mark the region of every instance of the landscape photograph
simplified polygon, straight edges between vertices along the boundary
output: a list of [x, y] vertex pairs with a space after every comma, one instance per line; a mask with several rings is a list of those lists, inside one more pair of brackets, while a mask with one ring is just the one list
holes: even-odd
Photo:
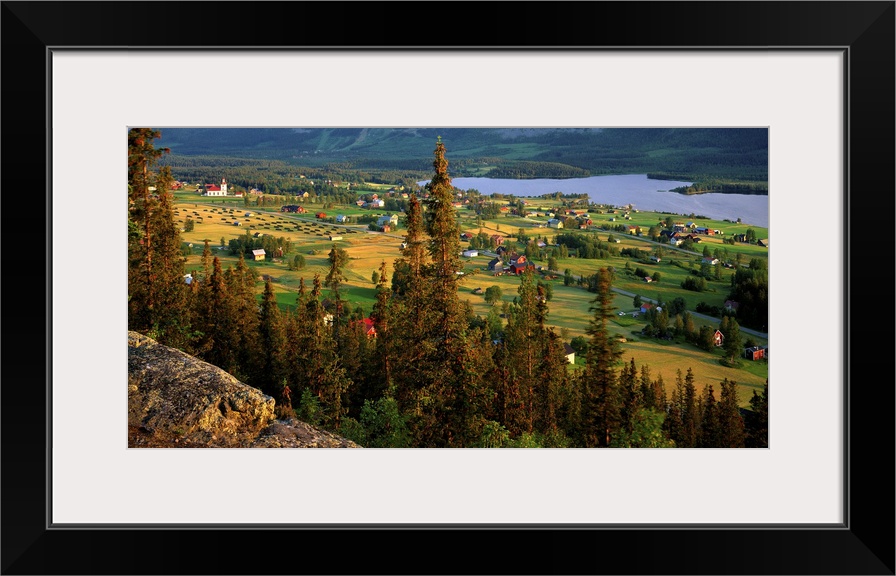
[[768, 448], [769, 320], [769, 136], [767, 128], [324, 127], [242, 128], [160, 126], [128, 128], [128, 448]]

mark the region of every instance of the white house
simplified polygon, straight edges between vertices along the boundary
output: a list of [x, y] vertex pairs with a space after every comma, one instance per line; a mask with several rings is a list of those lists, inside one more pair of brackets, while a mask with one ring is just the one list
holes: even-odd
[[336, 216], [336, 222], [339, 223], [343, 223], [347, 221], [348, 220], [348, 216], [340, 214]]
[[385, 225], [396, 226], [398, 225], [398, 221], [399, 219], [397, 215], [393, 214], [394, 215], [388, 215], [380, 216], [377, 221], [377, 226], [381, 227]]
[[464, 250], [462, 254], [465, 257], [477, 257], [478, 255], [478, 251], [476, 250]]
[[548, 223], [548, 227], [552, 228], [561, 229], [563, 228], [563, 222], [558, 219], [555, 218], [548, 220], [547, 225]]
[[575, 351], [570, 344], [564, 342], [564, 350], [568, 363], [573, 364], [575, 363]]

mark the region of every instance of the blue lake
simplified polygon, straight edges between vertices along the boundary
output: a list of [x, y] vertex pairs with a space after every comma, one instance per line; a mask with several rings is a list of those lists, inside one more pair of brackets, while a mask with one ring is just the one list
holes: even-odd
[[580, 194], [587, 193], [592, 202], [621, 206], [631, 204], [637, 209], [643, 210], [700, 215], [715, 219], [736, 221], [739, 217], [745, 223], [768, 228], [769, 218], [769, 197], [761, 195], [721, 194], [716, 193], [688, 195], [668, 191], [673, 188], [693, 184], [689, 182], [648, 179], [644, 174], [637, 175], [610, 175], [571, 179], [533, 179], [529, 180], [474, 178], [452, 178], [452, 185], [464, 190], [473, 188], [485, 195], [497, 193], [513, 195], [517, 197], [535, 197], [556, 192]]

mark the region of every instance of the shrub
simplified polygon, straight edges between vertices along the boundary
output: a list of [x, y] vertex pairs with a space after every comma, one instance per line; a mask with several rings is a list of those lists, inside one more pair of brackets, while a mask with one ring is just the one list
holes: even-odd
[[299, 406], [296, 410], [296, 414], [299, 420], [314, 426], [319, 426], [323, 417], [323, 410], [320, 404], [319, 398], [309, 388], [305, 388], [302, 393], [300, 399]]
[[707, 286], [705, 278], [688, 277], [681, 283], [681, 287], [684, 289], [697, 292], [702, 292], [706, 290]]
[[698, 303], [695, 309], [698, 312], [718, 317], [723, 315], [722, 310], [717, 306], [712, 306], [702, 301]]
[[296, 271], [304, 268], [306, 264], [304, 256], [297, 254], [289, 264], [288, 266], [289, 270]]
[[582, 336], [577, 336], [571, 340], [570, 345], [577, 354], [582, 355], [587, 353], [589, 346], [589, 341], [586, 337]]

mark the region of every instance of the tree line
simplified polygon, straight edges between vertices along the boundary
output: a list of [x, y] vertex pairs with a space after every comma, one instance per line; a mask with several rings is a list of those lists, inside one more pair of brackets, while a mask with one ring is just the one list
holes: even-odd
[[517, 298], [506, 306], [504, 318], [481, 318], [457, 294], [461, 279], [460, 238], [444, 144], [439, 140], [434, 151], [434, 173], [422, 201], [413, 193], [408, 200], [406, 246], [391, 268], [383, 261], [376, 277], [376, 302], [368, 319], [344, 299], [346, 250], [330, 250], [328, 273], [300, 283], [293, 306], [279, 307], [270, 278], [265, 279], [260, 303], [255, 292], [259, 280], [241, 255], [236, 265], [225, 269], [206, 243], [201, 268], [187, 284], [168, 182], [171, 167], [153, 168], [165, 151], [152, 146], [159, 133], [146, 128], [129, 131], [129, 327], [210, 362], [276, 399], [278, 417], [301, 419], [372, 447], [734, 447], [764, 445], [762, 406], [768, 394], [754, 395], [755, 417], [737, 408], [737, 384], [725, 380], [717, 394], [709, 385], [698, 395], [693, 372], [681, 376], [668, 397], [661, 376], [653, 377], [649, 367], [622, 361], [618, 339], [608, 331], [608, 321], [613, 315], [612, 271], [603, 267], [592, 278], [595, 294], [583, 369], [570, 371], [563, 340], [547, 322], [550, 310], [546, 285], [529, 272], [521, 276]]

